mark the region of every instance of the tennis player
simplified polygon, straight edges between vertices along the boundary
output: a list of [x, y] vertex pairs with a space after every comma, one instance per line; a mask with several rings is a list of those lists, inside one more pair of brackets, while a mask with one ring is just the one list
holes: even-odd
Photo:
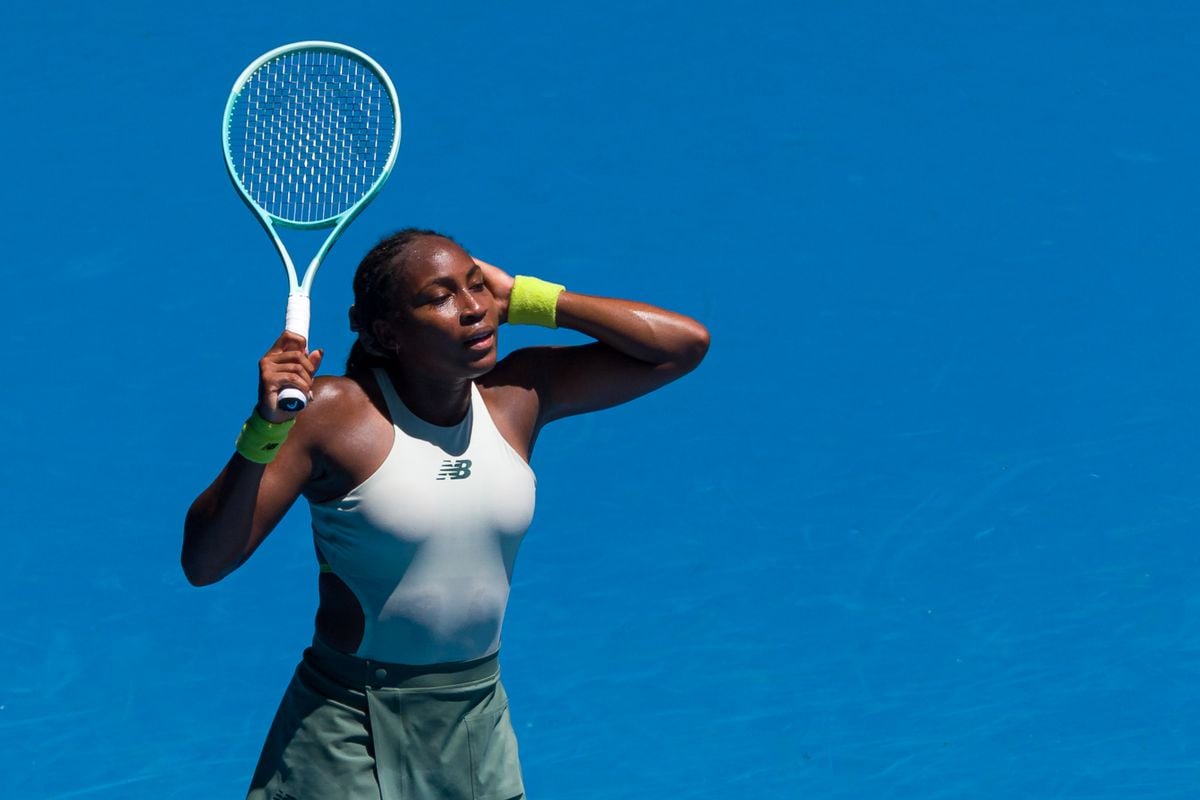
[[[214, 584], [246, 560], [301, 494], [309, 501], [320, 576], [314, 639], [298, 666], [271, 726], [247, 797], [257, 800], [523, 798], [524, 790], [514, 734], [497, 665], [501, 631], [517, 550], [534, 512], [535, 478], [528, 462], [540, 429], [556, 419], [615, 406], [661, 387], [697, 367], [708, 349], [709, 332], [696, 320], [643, 303], [578, 294], [536, 278], [513, 276], [470, 255], [449, 236], [409, 228], [386, 238], [367, 254], [355, 274], [351, 327], [358, 334], [343, 376], [313, 379], [323, 357], [296, 334], [284, 333], [261, 360], [257, 405], [236, 443], [236, 453], [188, 511], [181, 564], [193, 585]], [[571, 328], [596, 340], [580, 346], [526, 348], [497, 360], [497, 338], [503, 323]], [[311, 405], [298, 417], [277, 408], [278, 393], [289, 385], [309, 394]]]

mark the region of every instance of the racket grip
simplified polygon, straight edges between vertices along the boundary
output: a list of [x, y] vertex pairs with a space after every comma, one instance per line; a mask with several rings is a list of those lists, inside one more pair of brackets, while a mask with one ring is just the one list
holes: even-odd
[[294, 293], [289, 295], [285, 319], [285, 329], [301, 336], [307, 340], [310, 326], [310, 297], [304, 294]]
[[[285, 329], [301, 336], [307, 341], [310, 324], [310, 297], [304, 294], [294, 293], [289, 295], [285, 319]], [[302, 410], [306, 407], [308, 399], [305, 393], [294, 387], [285, 387], [279, 393], [277, 403], [279, 408], [289, 412], [297, 412]]]

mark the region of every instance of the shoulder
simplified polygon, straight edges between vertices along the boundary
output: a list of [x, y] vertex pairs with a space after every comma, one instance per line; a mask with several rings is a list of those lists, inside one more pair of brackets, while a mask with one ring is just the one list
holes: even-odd
[[545, 347], [531, 347], [514, 351], [506, 356], [489, 372], [475, 381], [490, 415], [510, 444], [527, 459], [531, 443], [536, 434], [541, 408], [541, 392], [547, 361], [553, 348]]
[[313, 383], [313, 398], [298, 418], [292, 435], [300, 434], [302, 443], [306, 445], [312, 462], [309, 480], [303, 492], [311, 499], [325, 499], [342, 495], [359, 483], [383, 461], [391, 445], [391, 423], [380, 409], [378, 391], [372, 379], [367, 374], [355, 373], [350, 375], [318, 378]]
[[489, 407], [508, 402], [533, 403], [540, 408], [555, 391], [556, 386], [573, 371], [587, 369], [588, 359], [598, 350], [608, 350], [605, 346], [593, 342], [575, 346], [534, 346], [513, 351], [496, 364], [494, 369], [475, 382], [489, 402]]
[[319, 443], [331, 433], [342, 433], [347, 428], [362, 424], [365, 416], [374, 409], [370, 396], [359, 381], [349, 376], [323, 376], [315, 379], [312, 390], [313, 396], [307, 407], [297, 418], [297, 423], [294, 430], [314, 443]]
[[519, 349], [512, 352], [499, 361], [494, 368], [485, 375], [476, 380], [476, 384], [484, 395], [505, 396], [517, 393], [538, 391], [546, 373], [546, 367], [553, 360], [555, 348], [539, 346]]
[[546, 368], [560, 358], [563, 348], [550, 346], [536, 346], [515, 350], [500, 360], [492, 370], [475, 382], [482, 388], [524, 387], [532, 388], [545, 376]]
[[361, 380], [344, 375], [342, 376], [323, 376], [315, 379], [313, 385], [313, 399], [310, 405], [319, 417], [336, 417], [339, 413], [346, 412], [371, 403], [370, 397]]
[[314, 403], [320, 402], [331, 405], [350, 402], [363, 401], [367, 400], [367, 394], [360, 380], [346, 375], [337, 376], [318, 376], [313, 383]]

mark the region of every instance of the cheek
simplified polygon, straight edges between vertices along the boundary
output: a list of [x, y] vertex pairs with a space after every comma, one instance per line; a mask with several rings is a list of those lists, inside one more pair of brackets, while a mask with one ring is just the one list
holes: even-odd
[[450, 309], [440, 308], [429, 312], [414, 320], [403, 330], [404, 339], [412, 346], [428, 349], [441, 348], [454, 341], [458, 319], [457, 311]]

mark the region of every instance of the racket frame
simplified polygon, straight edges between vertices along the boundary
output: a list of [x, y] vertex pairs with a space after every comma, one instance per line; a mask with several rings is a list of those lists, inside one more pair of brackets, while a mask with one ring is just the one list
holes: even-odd
[[[271, 239], [281, 257], [289, 281], [289, 291], [285, 328], [307, 339], [309, 334], [311, 288], [317, 272], [326, 255], [347, 227], [376, 196], [390, 175], [395, 162], [401, 137], [401, 112], [395, 87], [387, 73], [375, 60], [361, 51], [340, 43], [317, 40], [306, 40], [283, 45], [264, 53], [247, 66], [233, 84], [222, 119], [222, 145], [228, 174], [241, 199], [249, 207]], [[307, 50], [327, 51], [348, 56], [362, 62], [380, 81], [385, 88], [393, 110], [394, 128], [389, 151], [380, 173], [364, 195], [350, 207], [341, 213], [316, 221], [298, 222], [281, 218], [261, 207], [251, 196], [239, 177], [230, 146], [230, 127], [235, 107], [248, 80], [266, 63], [292, 53]], [[334, 227], [307, 266], [303, 276], [298, 276], [294, 261], [278, 233], [276, 227], [311, 231]], [[304, 407], [306, 400], [296, 389], [286, 389], [287, 399], [288, 410], [298, 410]]]

